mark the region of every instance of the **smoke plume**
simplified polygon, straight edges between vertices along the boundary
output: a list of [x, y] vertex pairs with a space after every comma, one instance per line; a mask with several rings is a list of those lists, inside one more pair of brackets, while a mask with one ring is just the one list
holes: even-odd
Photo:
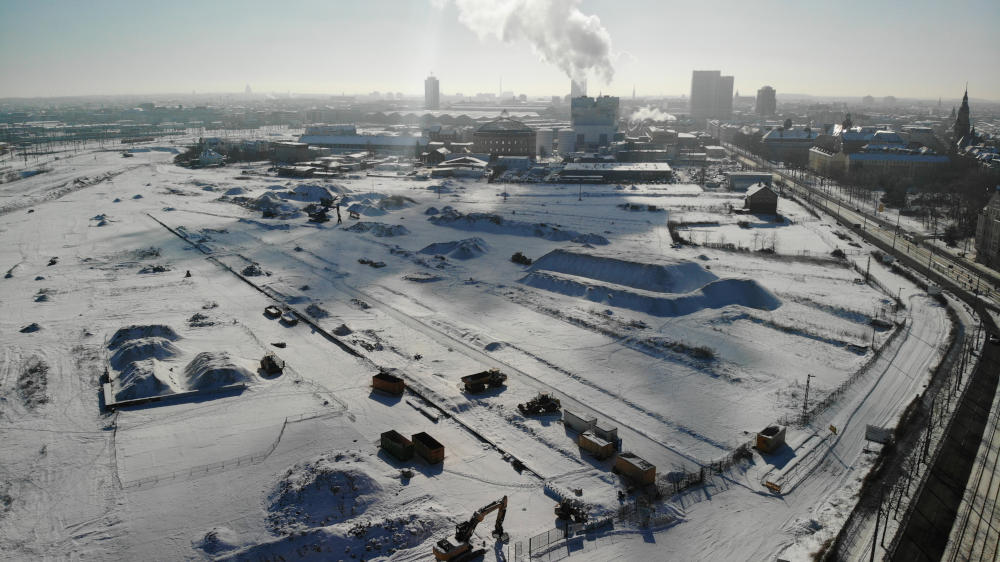
[[676, 121], [676, 117], [674, 115], [666, 113], [657, 108], [647, 106], [636, 110], [630, 115], [629, 120], [631, 122], [638, 122], [651, 121], [655, 122]]
[[[453, 0], [459, 12], [459, 21], [482, 38], [493, 36], [507, 43], [527, 42], [541, 59], [557, 66], [573, 80], [585, 79], [588, 74], [592, 74], [609, 84], [614, 73], [611, 57], [611, 37], [596, 15], [584, 15], [579, 9], [580, 0]], [[447, 0], [436, 0], [435, 4], [439, 6], [446, 4]]]

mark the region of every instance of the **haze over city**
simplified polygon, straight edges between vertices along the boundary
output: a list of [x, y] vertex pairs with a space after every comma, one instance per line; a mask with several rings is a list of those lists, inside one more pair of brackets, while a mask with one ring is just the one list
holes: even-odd
[[[606, 44], [575, 46], [594, 58], [590, 89], [617, 96], [651, 96], [687, 94], [691, 69], [722, 68], [736, 77], [735, 89], [748, 93], [768, 83], [780, 92], [839, 97], [884, 96], [955, 100], [968, 80], [973, 99], [1000, 100], [1000, 73], [988, 70], [1000, 56], [995, 34], [1000, 5], [992, 0], [898, 2], [894, 1], [798, 2], [781, 0], [696, 2], [569, 0], [539, 4], [524, 0], [497, 3], [477, 0], [299, 1], [134, 2], [114, 0], [67, 2], [46, 0], [35, 2], [0, 1], [0, 97], [12, 97], [209, 92], [240, 92], [248, 82], [258, 92], [355, 95], [379, 90], [418, 95], [416, 87], [429, 72], [441, 78], [444, 94], [492, 92], [502, 89], [537, 96], [563, 92], [567, 77], [556, 61], [572, 47], [562, 34], [574, 19], [562, 15], [578, 12], [581, 29], [595, 31]], [[537, 46], [549, 43], [548, 62], [539, 59]]]

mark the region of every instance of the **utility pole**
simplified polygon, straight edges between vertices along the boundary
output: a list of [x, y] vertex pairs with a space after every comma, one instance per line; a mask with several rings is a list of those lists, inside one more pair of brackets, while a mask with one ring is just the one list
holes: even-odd
[[810, 379], [815, 377], [811, 374], [807, 374], [807, 381], [805, 391], [803, 409], [803, 422], [807, 414], [808, 404], [808, 400], [810, 385]]
[[871, 257], [869, 254], [866, 269], [865, 278], [865, 282], [868, 283], [869, 281], [870, 271], [870, 267]]
[[899, 223], [901, 212], [901, 207], [897, 215], [897, 219], [893, 237], [892, 248], [894, 251], [897, 236], [899, 228]]
[[878, 545], [878, 526], [879, 522], [882, 518], [882, 500], [885, 499], [885, 488], [882, 488], [878, 496], [878, 512], [875, 516], [875, 533], [872, 537], [872, 556], [868, 559], [872, 562], [875, 562], [875, 550]]

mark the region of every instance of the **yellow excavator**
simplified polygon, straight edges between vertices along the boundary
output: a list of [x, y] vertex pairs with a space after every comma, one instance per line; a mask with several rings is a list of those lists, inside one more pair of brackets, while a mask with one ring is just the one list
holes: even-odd
[[456, 524], [455, 540], [454, 542], [447, 538], [438, 541], [433, 548], [433, 552], [436, 559], [441, 561], [460, 562], [472, 559], [485, 553], [484, 549], [473, 550], [470, 541], [477, 526], [490, 513], [498, 510], [495, 527], [492, 535], [499, 540], [506, 542], [509, 538], [503, 530], [503, 523], [507, 509], [508, 497], [504, 497], [481, 508], [472, 515], [469, 520]]

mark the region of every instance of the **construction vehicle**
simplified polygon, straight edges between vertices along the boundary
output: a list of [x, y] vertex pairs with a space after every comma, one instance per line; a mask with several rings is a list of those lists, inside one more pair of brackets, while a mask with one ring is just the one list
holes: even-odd
[[478, 524], [491, 512], [498, 511], [495, 527], [492, 535], [499, 540], [506, 542], [510, 538], [503, 530], [503, 523], [507, 509], [508, 497], [504, 497], [481, 508], [472, 515], [469, 520], [456, 524], [455, 541], [446, 538], [437, 542], [433, 548], [433, 553], [436, 560], [458, 562], [466, 561], [485, 554], [485, 549], [473, 549], [470, 541]]
[[494, 388], [503, 386], [508, 377], [495, 368], [470, 375], [464, 376], [461, 379], [466, 392], [473, 393], [478, 393], [483, 392], [488, 388]]
[[542, 393], [527, 402], [518, 405], [518, 410], [525, 416], [541, 415], [558, 412], [561, 408], [561, 402], [556, 398], [547, 393]]

